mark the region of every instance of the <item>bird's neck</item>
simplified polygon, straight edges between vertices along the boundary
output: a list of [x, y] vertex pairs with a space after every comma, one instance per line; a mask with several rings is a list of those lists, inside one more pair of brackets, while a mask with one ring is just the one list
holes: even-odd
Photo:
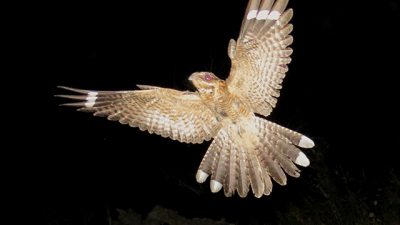
[[214, 85], [203, 89], [199, 89], [199, 93], [201, 97], [205, 100], [214, 102], [215, 101], [221, 100], [221, 98], [223, 98], [228, 94], [228, 90], [225, 81], [222, 80], [220, 81]]

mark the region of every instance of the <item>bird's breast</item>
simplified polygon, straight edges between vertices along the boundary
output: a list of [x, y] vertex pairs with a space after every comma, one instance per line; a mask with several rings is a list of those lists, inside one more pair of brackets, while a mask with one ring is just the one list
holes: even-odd
[[242, 119], [242, 118], [250, 116], [253, 114], [247, 103], [236, 96], [229, 93], [225, 93], [225, 95], [221, 96], [215, 103], [215, 108], [216, 112], [219, 116], [220, 117], [229, 120], [231, 120], [231, 122], [235, 122]]

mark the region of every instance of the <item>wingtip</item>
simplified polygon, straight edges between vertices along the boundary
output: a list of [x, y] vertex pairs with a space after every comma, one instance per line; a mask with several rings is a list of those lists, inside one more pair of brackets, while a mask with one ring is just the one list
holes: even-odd
[[56, 87], [62, 89], [67, 90], [73, 92], [74, 92], [82, 94], [88, 94], [92, 95], [96, 94], [97, 96], [97, 92], [96, 91], [92, 91], [81, 89], [75, 88], [64, 86], [59, 85], [59, 86]]
[[56, 87], [60, 89], [68, 90], [72, 91], [73, 89], [73, 88], [65, 86], [60, 85], [56, 86]]
[[83, 107], [85, 106], [85, 102], [77, 102], [73, 103], [67, 103], [59, 104], [59, 106], [63, 107], [67, 106], [65, 107]]
[[148, 90], [161, 88], [159, 87], [150, 85], [146, 85], [136, 84], [137, 87], [142, 90]]

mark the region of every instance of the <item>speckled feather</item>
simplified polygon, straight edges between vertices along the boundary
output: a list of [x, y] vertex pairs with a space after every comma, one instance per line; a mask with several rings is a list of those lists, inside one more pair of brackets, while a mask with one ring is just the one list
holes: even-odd
[[128, 124], [132, 127], [137, 127], [141, 130], [146, 130], [150, 133], [154, 133], [166, 137], [183, 142], [190, 143], [201, 143], [206, 140], [207, 141], [214, 137], [220, 125], [213, 114], [203, 103], [197, 93], [191, 92], [183, 92], [171, 89], [161, 88], [153, 88], [145, 90], [129, 91], [91, 91], [64, 87], [60, 87], [83, 95], [58, 95], [61, 97], [72, 99], [80, 99], [84, 100], [89, 93], [98, 93], [95, 103], [90, 107], [85, 107], [86, 102], [68, 103], [63, 105], [79, 107], [79, 111], [93, 112], [95, 116], [107, 117], [108, 120], [118, 121], [123, 124]]
[[292, 49], [288, 47], [294, 40], [290, 34], [294, 27], [289, 22], [293, 14], [291, 9], [284, 11], [289, 0], [250, 0], [243, 21], [238, 41], [232, 39], [229, 43], [228, 54], [232, 61], [231, 74], [225, 82], [210, 72], [195, 72], [189, 78], [197, 90], [196, 92], [182, 91], [147, 85], [136, 85], [142, 90], [120, 91], [91, 91], [65, 87], [59, 87], [75, 93], [74, 95], [57, 95], [61, 97], [78, 101], [62, 105], [76, 107], [81, 111], [90, 112], [97, 116], [103, 116], [111, 120], [179, 141], [189, 143], [199, 143], [210, 140], [212, 141], [200, 164], [196, 177], [197, 182], [204, 183], [210, 175], [210, 190], [215, 193], [223, 189], [227, 198], [237, 193], [241, 197], [246, 197], [251, 189], [256, 198], [271, 194], [273, 185], [272, 179], [280, 185], [287, 185], [287, 174], [294, 177], [300, 177], [300, 171], [295, 164], [306, 167], [311, 163], [299, 148], [311, 148], [315, 145], [312, 140], [301, 134], [257, 116], [257, 114], [268, 116], [276, 105], [280, 93], [281, 85], [287, 71]]
[[237, 42], [232, 42], [228, 50], [232, 63], [232, 68], [229, 76], [227, 80], [228, 87], [232, 92], [239, 93], [250, 102], [255, 112], [264, 116], [268, 116], [276, 105], [281, 85], [287, 71], [287, 65], [291, 60], [292, 49], [288, 47], [293, 41], [293, 37], [289, 35], [293, 28], [292, 24], [288, 24], [294, 12], [290, 9], [283, 12], [287, 4], [287, 0], [279, 0], [275, 2], [270, 0], [264, 0], [263, 2], [257, 1], [250, 1], [249, 6], [247, 11], [255, 10], [258, 12], [265, 10], [271, 11], [276, 10], [282, 14], [277, 20], [273, 20], [267, 19], [259, 20], [255, 18], [248, 20], [246, 16], [242, 26], [242, 30]]

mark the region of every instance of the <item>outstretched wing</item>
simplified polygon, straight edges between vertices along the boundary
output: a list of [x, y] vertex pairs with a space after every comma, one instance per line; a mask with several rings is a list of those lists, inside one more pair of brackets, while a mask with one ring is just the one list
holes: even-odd
[[288, 0], [250, 0], [243, 21], [239, 37], [237, 41], [231, 40], [229, 44], [228, 53], [232, 63], [230, 75], [227, 80], [229, 90], [242, 96], [250, 103], [256, 113], [266, 116], [270, 114], [277, 102], [277, 97], [279, 97], [282, 82], [288, 69], [287, 65], [291, 60], [292, 49], [287, 47], [292, 43], [293, 39], [290, 34], [293, 28], [289, 22], [294, 12], [290, 9], [285, 11]]
[[155, 133], [159, 135], [183, 142], [190, 143], [200, 143], [206, 140], [210, 140], [218, 132], [220, 125], [217, 119], [214, 115], [203, 103], [197, 93], [193, 92], [184, 92], [171, 89], [156, 87], [152, 86], [138, 85], [143, 90], [127, 91], [91, 91], [65, 87], [58, 87], [77, 93], [77, 95], [56, 95], [60, 97], [77, 100], [82, 100], [79, 102], [62, 104], [68, 106], [79, 107], [79, 111], [93, 112], [95, 116], [105, 116], [110, 120], [118, 121], [122, 124], [128, 124], [133, 127], [138, 127], [142, 130], [146, 130], [150, 133]]

